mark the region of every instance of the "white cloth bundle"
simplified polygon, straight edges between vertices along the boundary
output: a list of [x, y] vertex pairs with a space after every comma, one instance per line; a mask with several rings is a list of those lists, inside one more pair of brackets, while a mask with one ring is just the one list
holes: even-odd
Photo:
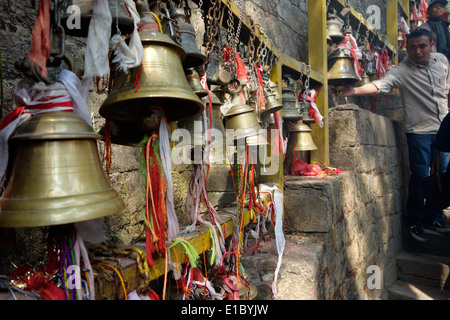
[[91, 78], [97, 76], [101, 77], [108, 75], [110, 71], [108, 53], [109, 55], [109, 43], [111, 36], [111, 29], [112, 19], [107, 0], [93, 0], [93, 13], [90, 21], [88, 33], [84, 66], [84, 76], [82, 77]]
[[115, 56], [112, 62], [117, 64], [117, 69], [124, 72], [125, 74], [129, 74], [129, 69], [134, 68], [140, 65], [142, 61], [143, 55], [143, 48], [139, 34], [138, 30], [138, 26], [140, 21], [140, 16], [136, 8], [134, 1], [130, 0], [125, 0], [124, 2], [132, 16], [134, 23], [134, 30], [130, 37], [129, 45], [127, 45], [125, 41], [119, 34], [115, 34], [111, 39], [111, 46], [114, 51]]

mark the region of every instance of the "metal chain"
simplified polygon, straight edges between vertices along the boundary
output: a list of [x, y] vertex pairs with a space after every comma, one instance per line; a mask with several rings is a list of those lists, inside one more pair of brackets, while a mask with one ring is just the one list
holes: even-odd
[[236, 2], [240, 10], [240, 13], [238, 25], [236, 32], [235, 39], [235, 47], [237, 47], [239, 43], [239, 38], [242, 25], [242, 21], [245, 7], [243, 3], [242, 3], [238, 0], [236, 0]]
[[[182, 41], [180, 28], [179, 27], [178, 20], [174, 19], [170, 17], [169, 9], [166, 3], [161, 3], [164, 4], [161, 8], [164, 12], [165, 14], [165, 18], [169, 21], [169, 25], [171, 34], [171, 38], [178, 44], [181, 45]], [[170, 8], [174, 8], [172, 1], [167, 1], [170, 6]]]
[[228, 14], [227, 27], [228, 25], [227, 32], [227, 41], [230, 48], [234, 48], [234, 44], [233, 40], [234, 34], [234, 20], [233, 13], [231, 9], [231, 0], [228, 0], [227, 2]]
[[215, 44], [214, 40], [213, 40], [217, 35], [219, 31], [219, 24], [220, 14], [221, 0], [211, 0], [212, 5], [213, 6], [209, 7], [208, 14], [208, 16], [207, 16], [209, 24], [206, 47], [206, 55], [209, 59], [209, 57], [213, 51]]
[[254, 23], [252, 19], [249, 19], [250, 23], [250, 32], [248, 46], [248, 51], [249, 55], [248, 59], [250, 67], [251, 66], [253, 66], [253, 60], [255, 56], [255, 48], [254, 41], [256, 37], [255, 31], [255, 27]]

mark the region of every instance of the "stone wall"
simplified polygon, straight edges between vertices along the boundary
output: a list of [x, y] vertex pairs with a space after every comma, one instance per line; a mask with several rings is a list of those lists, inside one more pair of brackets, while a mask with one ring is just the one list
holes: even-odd
[[[285, 182], [285, 216], [284, 225], [287, 233], [298, 234], [308, 237], [314, 234], [322, 236], [323, 251], [319, 257], [321, 269], [317, 278], [315, 291], [323, 293], [323, 299], [374, 299], [383, 298], [384, 291], [396, 278], [396, 266], [394, 258], [402, 248], [401, 231], [408, 175], [406, 144], [401, 124], [397, 122], [362, 109], [355, 105], [342, 105], [329, 110], [330, 128], [330, 152], [331, 166], [343, 170], [342, 174], [336, 176], [323, 178], [311, 177], [286, 177]], [[381, 272], [381, 290], [370, 290], [367, 286], [368, 268], [373, 265], [379, 267]]]

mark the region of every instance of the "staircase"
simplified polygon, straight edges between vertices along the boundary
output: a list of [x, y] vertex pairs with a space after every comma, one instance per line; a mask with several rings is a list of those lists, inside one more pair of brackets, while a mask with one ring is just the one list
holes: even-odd
[[[428, 236], [428, 241], [424, 243], [419, 242], [411, 238], [407, 230], [405, 230], [404, 239], [405, 251], [400, 252], [396, 258], [398, 280], [388, 289], [388, 300], [450, 300], [450, 234], [444, 234], [425, 229]], [[450, 226], [450, 211], [446, 209], [447, 223]]]

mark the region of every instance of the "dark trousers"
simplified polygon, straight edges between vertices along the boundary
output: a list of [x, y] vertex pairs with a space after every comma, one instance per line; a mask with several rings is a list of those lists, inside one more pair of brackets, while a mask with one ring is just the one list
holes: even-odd
[[[439, 152], [436, 148], [435, 143], [437, 134], [416, 134], [406, 133], [408, 148], [410, 171], [410, 177], [407, 202], [406, 206], [407, 220], [409, 226], [419, 223], [423, 224], [435, 218], [442, 220], [443, 214], [442, 210], [435, 210], [428, 207], [425, 200], [425, 195], [421, 181], [424, 177], [429, 176], [430, 168], [433, 161]], [[444, 152], [440, 152], [440, 172], [445, 172], [449, 163], [450, 157], [450, 153]]]

